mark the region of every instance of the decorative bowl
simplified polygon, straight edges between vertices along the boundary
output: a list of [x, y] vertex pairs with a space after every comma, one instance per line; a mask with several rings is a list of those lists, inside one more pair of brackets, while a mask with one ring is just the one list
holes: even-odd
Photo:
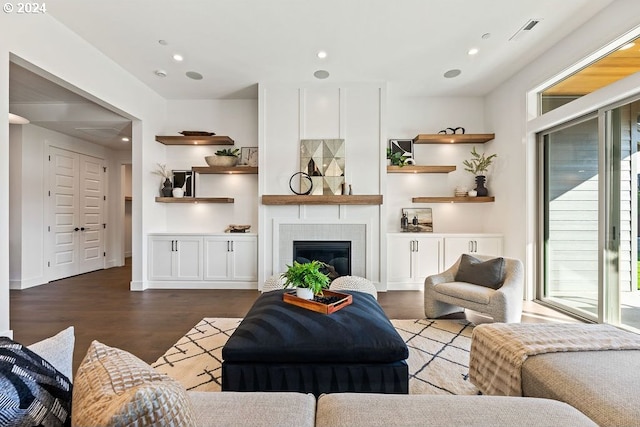
[[209, 166], [223, 166], [227, 167], [234, 166], [238, 163], [238, 157], [234, 156], [224, 156], [214, 155], [212, 156], [205, 156], [205, 160]]

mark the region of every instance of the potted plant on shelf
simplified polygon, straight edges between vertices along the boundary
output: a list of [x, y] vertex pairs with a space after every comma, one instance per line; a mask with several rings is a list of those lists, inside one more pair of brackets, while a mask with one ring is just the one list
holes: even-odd
[[398, 166], [402, 167], [406, 164], [406, 160], [407, 158], [400, 152], [392, 152], [391, 148], [387, 148], [386, 155], [387, 155], [388, 165]]
[[316, 295], [322, 295], [322, 290], [328, 288], [330, 281], [329, 276], [319, 270], [325, 266], [325, 263], [316, 260], [306, 263], [299, 263], [295, 260], [291, 266], [287, 266], [287, 271], [281, 275], [285, 280], [284, 285], [285, 289], [291, 287], [296, 288], [296, 295], [300, 298], [311, 300]]
[[472, 158], [468, 160], [464, 160], [463, 163], [465, 167], [465, 170], [475, 175], [476, 186], [475, 190], [477, 196], [488, 196], [488, 191], [485, 186], [486, 176], [485, 174], [492, 163], [493, 159], [497, 157], [497, 154], [493, 154], [486, 156], [484, 152], [481, 154], [477, 153], [475, 146], [474, 146], [471, 151]]
[[239, 149], [223, 149], [216, 151], [215, 156], [206, 156], [205, 160], [209, 166], [234, 166], [238, 163], [240, 151]]

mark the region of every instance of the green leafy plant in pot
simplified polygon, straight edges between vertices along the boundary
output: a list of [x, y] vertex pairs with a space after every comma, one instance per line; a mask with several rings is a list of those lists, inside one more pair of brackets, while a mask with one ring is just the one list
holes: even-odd
[[306, 299], [312, 299], [316, 295], [322, 295], [322, 290], [329, 287], [330, 280], [327, 274], [319, 270], [327, 265], [326, 264], [316, 260], [306, 263], [300, 263], [295, 260], [291, 266], [287, 265], [287, 271], [281, 275], [285, 280], [284, 285], [285, 289], [291, 287], [296, 288], [296, 292], [298, 297]]
[[398, 166], [403, 167], [406, 163], [407, 158], [400, 152], [392, 152], [391, 148], [387, 148], [386, 153], [386, 157], [390, 164], [394, 166]]
[[492, 154], [486, 157], [485, 153], [479, 154], [474, 146], [471, 152], [472, 158], [468, 160], [464, 160], [463, 163], [465, 170], [475, 175], [476, 186], [475, 190], [478, 196], [488, 196], [488, 191], [484, 184], [486, 180], [486, 173], [489, 167], [497, 156], [497, 154]]

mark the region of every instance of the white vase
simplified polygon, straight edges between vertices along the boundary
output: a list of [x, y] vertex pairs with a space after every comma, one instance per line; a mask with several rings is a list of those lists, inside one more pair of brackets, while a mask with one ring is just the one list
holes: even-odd
[[173, 197], [176, 198], [182, 198], [184, 195], [184, 191], [182, 188], [176, 187], [177, 188], [173, 188], [172, 193]]
[[311, 300], [312, 300], [314, 295], [312, 290], [308, 288], [296, 288], [296, 296], [302, 299]]

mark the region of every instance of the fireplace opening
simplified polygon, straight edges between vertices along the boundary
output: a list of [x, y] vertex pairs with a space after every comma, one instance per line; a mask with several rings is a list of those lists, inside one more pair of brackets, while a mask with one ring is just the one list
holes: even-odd
[[325, 263], [328, 267], [323, 271], [328, 274], [331, 280], [341, 276], [351, 275], [351, 241], [293, 241], [293, 259], [299, 263], [306, 263], [315, 260]]

